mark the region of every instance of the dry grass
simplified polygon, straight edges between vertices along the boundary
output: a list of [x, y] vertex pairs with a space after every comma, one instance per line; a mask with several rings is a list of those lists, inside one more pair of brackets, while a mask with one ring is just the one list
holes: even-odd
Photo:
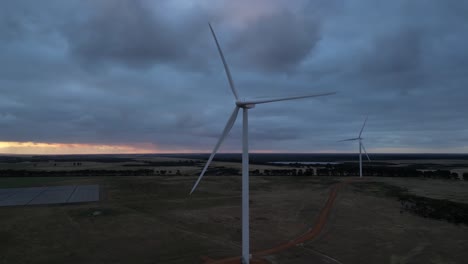
[[[200, 256], [220, 257], [235, 256], [240, 253], [240, 177], [207, 176], [193, 196], [189, 197], [188, 192], [197, 177], [143, 177], [1, 178], [0, 187], [18, 187], [44, 185], [86, 184], [95, 183], [102, 186], [104, 198], [100, 203], [66, 205], [18, 207], [0, 207], [0, 263], [201, 263]], [[461, 263], [468, 258], [468, 227], [420, 217], [409, 213], [400, 213], [400, 203], [394, 198], [366, 192], [359, 192], [352, 186], [348, 186], [339, 195], [329, 224], [319, 239], [270, 257], [272, 263], [320, 263], [315, 250], [346, 263]], [[251, 177], [251, 220], [252, 250], [265, 249], [297, 237], [314, 224], [316, 216], [327, 198], [329, 187], [341, 178], [321, 177]], [[367, 179], [407, 188], [411, 193], [467, 202], [466, 186], [455, 181], [375, 178]]]

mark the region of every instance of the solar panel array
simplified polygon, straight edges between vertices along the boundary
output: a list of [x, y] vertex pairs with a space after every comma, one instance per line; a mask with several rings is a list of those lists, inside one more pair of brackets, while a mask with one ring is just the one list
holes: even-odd
[[24, 188], [16, 188], [0, 189], [0, 206], [36, 205], [45, 204], [58, 204], [75, 203], [99, 201], [99, 185], [71, 185], [67, 186], [38, 187]]

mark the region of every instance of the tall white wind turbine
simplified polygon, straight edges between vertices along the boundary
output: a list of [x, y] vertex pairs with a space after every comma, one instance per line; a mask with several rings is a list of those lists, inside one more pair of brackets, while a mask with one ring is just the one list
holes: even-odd
[[362, 177], [362, 150], [364, 150], [364, 154], [365, 153], [368, 160], [371, 161], [365, 148], [363, 143], [362, 142], [363, 138], [361, 136], [362, 134], [368, 118], [366, 116], [366, 118], [361, 129], [358, 137], [349, 139], [341, 140], [338, 142], [351, 141], [358, 141], [359, 143], [359, 165], [360, 177]]
[[249, 165], [248, 142], [248, 110], [253, 108], [258, 104], [298, 99], [304, 98], [324, 96], [334, 94], [336, 92], [323, 93], [319, 94], [298, 96], [279, 98], [262, 99], [240, 100], [236, 89], [228, 66], [212, 26], [209, 24], [210, 29], [214, 39], [226, 73], [230, 88], [236, 100], [234, 109], [221, 135], [200, 175], [194, 185], [190, 193], [192, 194], [200, 182], [217, 151], [235, 123], [239, 111], [242, 107], [243, 113], [242, 148], [242, 229], [242, 263], [249, 264], [250, 260], [249, 247]]

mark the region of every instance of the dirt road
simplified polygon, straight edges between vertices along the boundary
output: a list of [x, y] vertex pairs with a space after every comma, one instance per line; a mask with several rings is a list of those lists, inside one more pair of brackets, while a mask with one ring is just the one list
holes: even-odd
[[[266, 256], [275, 254], [291, 248], [310, 240], [317, 238], [324, 228], [327, 222], [337, 196], [338, 192], [348, 181], [337, 183], [332, 186], [326, 203], [320, 212], [317, 219], [315, 223], [307, 232], [292, 240], [268, 249], [263, 250], [252, 253], [252, 258], [250, 263], [254, 264], [269, 263], [265, 258]], [[234, 257], [222, 259], [215, 260], [208, 257], [202, 257], [204, 263], [209, 264], [239, 264], [241, 260], [240, 257]]]

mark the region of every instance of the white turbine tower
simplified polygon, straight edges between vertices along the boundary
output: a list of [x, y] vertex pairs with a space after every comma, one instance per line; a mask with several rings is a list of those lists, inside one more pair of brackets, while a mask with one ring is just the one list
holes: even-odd
[[249, 171], [248, 136], [248, 110], [255, 107], [255, 105], [260, 104], [274, 102], [321, 96], [335, 94], [335, 92], [325, 93], [310, 95], [297, 96], [281, 98], [262, 99], [240, 100], [232, 79], [229, 68], [227, 64], [222, 51], [211, 24], [209, 26], [224, 66], [224, 67], [231, 90], [235, 98], [235, 107], [227, 123], [206, 164], [194, 185], [190, 193], [191, 195], [198, 185], [205, 173], [215, 154], [235, 123], [238, 113], [238, 112], [242, 107], [243, 111], [242, 150], [243, 148], [242, 157], [242, 263], [249, 264], [250, 259], [249, 242]]
[[368, 118], [366, 116], [366, 118], [361, 129], [358, 137], [349, 139], [341, 140], [338, 142], [351, 141], [359, 141], [359, 163], [360, 177], [362, 177], [362, 150], [364, 150], [364, 152], [366, 155], [368, 160], [371, 161], [368, 155], [363, 143], [362, 142], [363, 138], [361, 136], [365, 126]]

